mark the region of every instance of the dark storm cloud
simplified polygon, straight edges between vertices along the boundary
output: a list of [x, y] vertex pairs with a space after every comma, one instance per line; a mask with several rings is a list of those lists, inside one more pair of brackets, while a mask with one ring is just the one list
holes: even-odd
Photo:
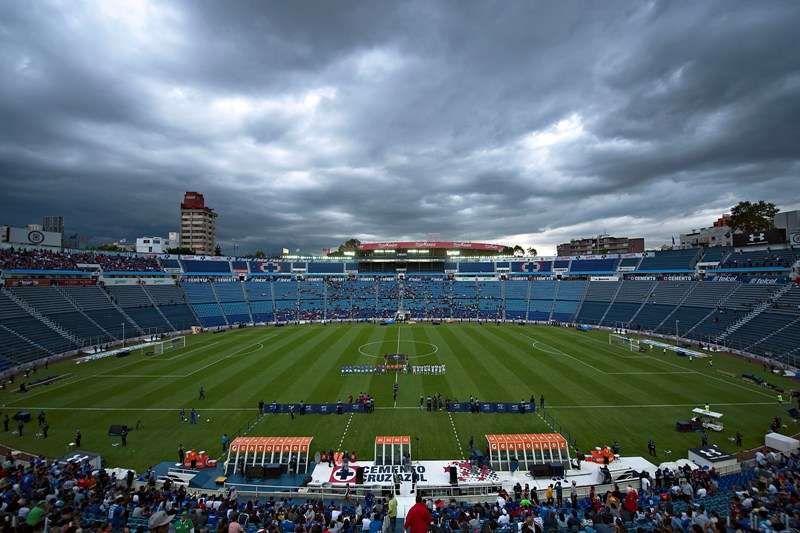
[[65, 214], [69, 228], [103, 240], [165, 233], [178, 226], [177, 206], [184, 190], [200, 190], [219, 213], [219, 236], [227, 246], [236, 241], [242, 250], [288, 248], [315, 251], [354, 235], [364, 239], [422, 238], [434, 233], [446, 238], [532, 244], [547, 252], [560, 240], [597, 233], [643, 234], [656, 246], [680, 231], [705, 224], [740, 199], [768, 199], [787, 209], [800, 206], [800, 56], [794, 51], [800, 4], [789, 2], [622, 3], [436, 2], [375, 3], [131, 2], [3, 2], [0, 11], [0, 223], [26, 224], [45, 214]]

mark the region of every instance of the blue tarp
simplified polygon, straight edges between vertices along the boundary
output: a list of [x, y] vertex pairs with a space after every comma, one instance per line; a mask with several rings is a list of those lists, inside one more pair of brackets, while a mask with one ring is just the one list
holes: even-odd
[[[536, 409], [536, 404], [527, 402], [519, 403], [489, 402], [479, 402], [480, 408], [480, 412], [485, 413], [520, 413], [520, 405], [524, 406], [525, 413], [534, 413]], [[453, 412], [471, 412], [471, 402], [451, 402], [448, 406], [448, 411]]]
[[[337, 405], [341, 405], [342, 413], [347, 413], [364, 412], [364, 405], [356, 403], [350, 404], [344, 403], [342, 404], [330, 403], [324, 404], [305, 404], [305, 414], [335, 414], [337, 411]], [[267, 404], [265, 407], [265, 413], [271, 414], [282, 413], [290, 413], [290, 406], [294, 406], [294, 410], [295, 414], [299, 414], [301, 410], [300, 403], [293, 403], [291, 404]]]

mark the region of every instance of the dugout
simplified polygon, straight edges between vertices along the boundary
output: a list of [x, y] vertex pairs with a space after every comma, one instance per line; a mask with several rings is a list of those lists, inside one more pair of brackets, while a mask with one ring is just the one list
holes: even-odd
[[568, 469], [570, 464], [570, 457], [568, 444], [566, 440], [561, 434], [553, 433], [544, 433], [540, 434], [499, 434], [485, 435], [488, 444], [490, 465], [496, 471], [510, 471], [512, 461], [515, 457], [519, 463], [519, 468], [527, 470], [536, 465], [550, 465], [555, 462], [563, 465], [564, 469]]
[[273, 472], [278, 470], [291, 473], [308, 472], [309, 466], [309, 451], [313, 437], [237, 437], [229, 445], [227, 458], [224, 465], [226, 475], [240, 474], [245, 475], [250, 472], [261, 470]]
[[411, 441], [410, 436], [376, 436], [374, 447], [374, 461], [376, 465], [402, 465], [404, 456], [411, 457]]

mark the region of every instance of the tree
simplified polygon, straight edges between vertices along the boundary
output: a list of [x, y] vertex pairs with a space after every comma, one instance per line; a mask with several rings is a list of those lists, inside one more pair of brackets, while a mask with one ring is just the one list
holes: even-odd
[[107, 243], [95, 246], [90, 246], [87, 250], [98, 251], [119, 252], [126, 251], [113, 243]]
[[515, 245], [513, 248], [513, 255], [518, 256], [524, 255], [526, 253], [525, 252], [524, 248], [519, 245]]
[[220, 256], [222, 255], [221, 248], [219, 244], [217, 244], [214, 249], [214, 256]]
[[350, 238], [338, 247], [338, 251], [340, 252], [357, 250], [361, 244], [360, 240], [354, 238]]
[[190, 248], [186, 247], [175, 247], [173, 248], [168, 248], [166, 251], [167, 254], [180, 255], [194, 255], [194, 250]]
[[748, 201], [743, 201], [739, 203], [731, 209], [731, 217], [730, 222], [732, 229], [750, 233], [757, 231], [768, 230], [774, 228], [774, 217], [779, 211], [775, 204], [770, 202], [766, 202], [762, 200], [755, 203]]
[[531, 256], [537, 256], [538, 254], [537, 250], [535, 248], [531, 247], [530, 246], [527, 250], [528, 255]]
[[266, 256], [265, 252], [262, 250], [256, 250], [254, 254], [254, 257], [257, 258], [265, 258]]

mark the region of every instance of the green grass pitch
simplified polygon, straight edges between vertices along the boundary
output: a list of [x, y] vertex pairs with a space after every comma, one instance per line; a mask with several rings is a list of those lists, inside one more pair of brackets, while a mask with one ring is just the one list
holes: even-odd
[[[687, 448], [699, 445], [700, 435], [675, 432], [675, 420], [688, 418], [691, 409], [706, 403], [724, 415], [725, 433], [709, 433], [710, 441], [732, 450], [731, 437], [741, 430], [746, 448], [759, 444], [772, 417], [785, 414], [773, 392], [735, 378], [746, 371], [764, 374], [758, 364], [728, 355], [714, 355], [714, 365], [656, 351], [641, 355], [609, 344], [607, 332], [579, 332], [561, 327], [463, 324], [380, 326], [365, 323], [252, 328], [187, 337], [187, 347], [154, 357], [137, 353], [123, 359], [111, 358], [79, 365], [66, 360], [36, 374], [70, 374], [64, 380], [23, 394], [9, 390], [0, 393], [2, 411], [11, 415], [19, 409], [30, 410], [34, 418], [21, 437], [3, 432], [1, 442], [20, 449], [56, 457], [67, 453], [76, 428], [83, 432], [82, 449], [101, 453], [112, 466], [140, 469], [160, 461], [176, 459], [178, 444], [220, 455], [219, 436], [249, 427], [248, 435], [314, 436], [313, 451], [332, 448], [356, 451], [361, 458], [372, 459], [374, 435], [412, 435], [413, 455], [429, 459], [460, 458], [471, 436], [482, 447], [485, 434], [550, 432], [552, 427], [540, 415], [427, 413], [419, 410], [419, 395], [441, 393], [443, 397], [517, 402], [532, 395], [545, 395], [547, 413], [584, 449], [619, 441], [624, 455], [646, 455], [646, 440], [654, 438], [662, 460], [685, 457]], [[293, 422], [288, 415], [257, 416], [257, 402], [332, 402], [363, 391], [376, 397], [375, 414], [297, 416]], [[341, 376], [341, 365], [377, 362], [372, 356], [396, 351], [415, 356], [414, 363], [445, 363], [448, 371], [444, 376], [388, 375]], [[106, 434], [109, 424], [135, 425], [140, 420], [144, 427], [130, 433], [127, 449]], [[35, 416], [43, 408], [51, 425], [48, 439], [37, 438]], [[193, 426], [179, 421], [179, 408], [198, 408], [201, 422]], [[770, 382], [791, 389], [789, 379], [770, 377]], [[392, 401], [392, 384], [399, 381], [398, 405]], [[206, 400], [197, 399], [201, 384], [208, 391]]]

